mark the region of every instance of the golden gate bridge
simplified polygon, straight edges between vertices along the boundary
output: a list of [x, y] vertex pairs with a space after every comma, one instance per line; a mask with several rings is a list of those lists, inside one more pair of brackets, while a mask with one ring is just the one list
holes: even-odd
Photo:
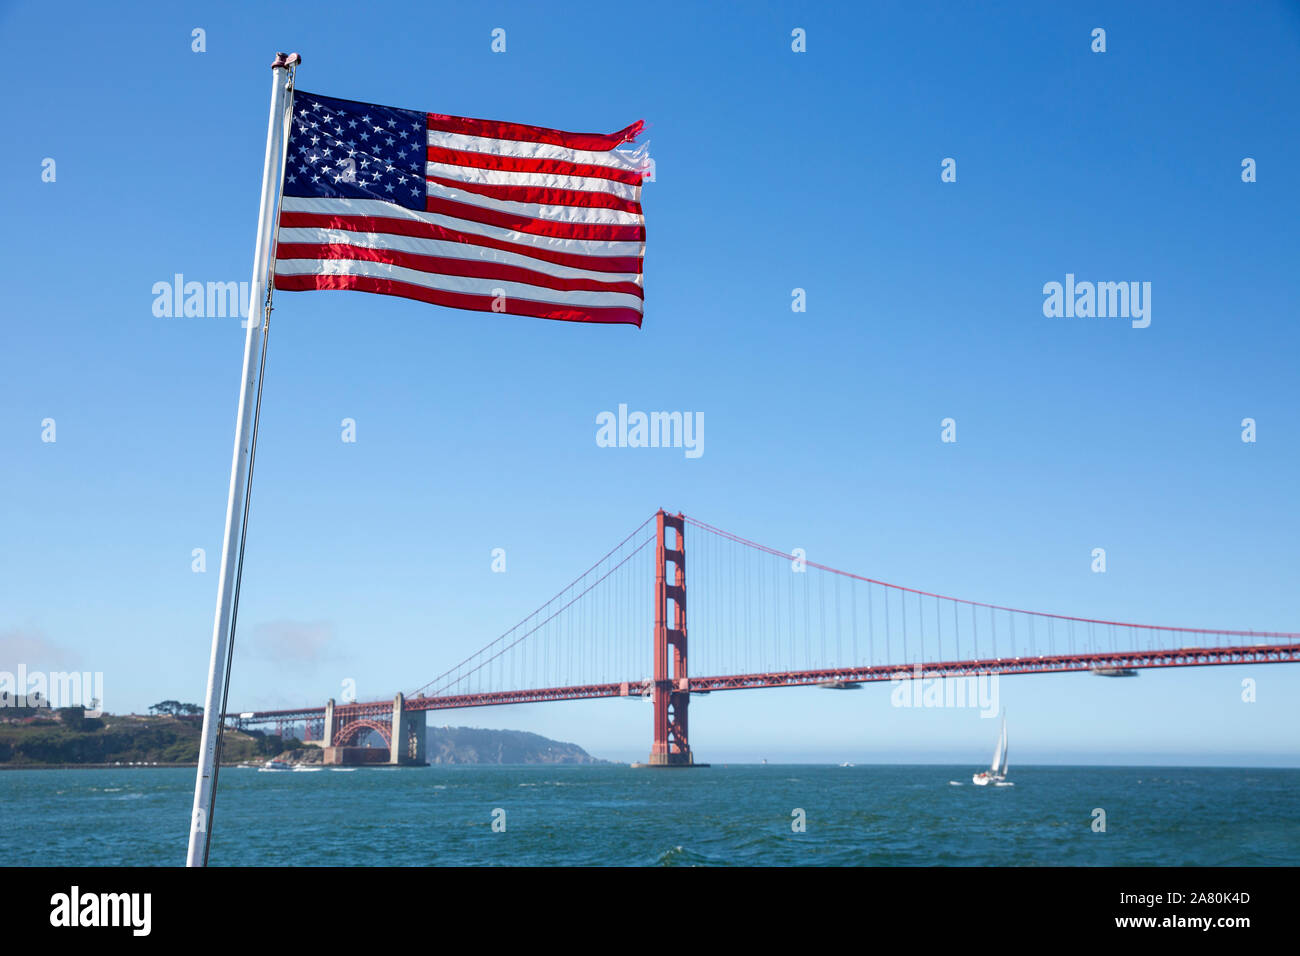
[[[804, 685], [851, 689], [875, 681], [1090, 671], [1106, 675], [1133, 673], [1140, 668], [1300, 662], [1300, 633], [1157, 626], [1030, 611], [940, 595], [860, 576], [766, 546], [693, 518], [659, 510], [540, 608], [483, 647], [418, 688], [389, 699], [224, 715], [240, 727], [273, 724], [281, 731], [302, 723], [305, 736], [325, 748], [325, 762], [424, 763], [425, 711], [563, 700], [641, 697], [654, 703], [650, 766], [693, 766], [688, 717], [691, 694]], [[359, 746], [372, 732], [384, 740], [384, 749]]]

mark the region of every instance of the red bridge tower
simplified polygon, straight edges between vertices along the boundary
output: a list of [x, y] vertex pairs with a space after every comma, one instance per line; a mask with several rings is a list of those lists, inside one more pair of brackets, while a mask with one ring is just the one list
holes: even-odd
[[[648, 764], [653, 767], [695, 766], [689, 744], [688, 727], [688, 709], [690, 692], [687, 662], [687, 642], [684, 531], [685, 520], [682, 514], [668, 515], [661, 509], [657, 514], [654, 657], [654, 737]], [[668, 561], [673, 563], [672, 583], [668, 583], [666, 568]], [[675, 531], [673, 547], [668, 546], [667, 529]], [[673, 604], [672, 627], [668, 622], [668, 603]], [[669, 654], [670, 646], [672, 650], [670, 673]]]

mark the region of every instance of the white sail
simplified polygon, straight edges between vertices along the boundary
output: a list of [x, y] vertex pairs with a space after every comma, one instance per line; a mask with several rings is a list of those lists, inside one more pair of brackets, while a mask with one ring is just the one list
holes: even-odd
[[1009, 749], [1007, 738], [1005, 720], [1005, 714], [1003, 718], [1002, 737], [1002, 761], [1001, 765], [1000, 776], [1005, 777], [1007, 773]]
[[992, 762], [990, 766], [990, 771], [995, 774], [998, 773], [999, 767], [1003, 761], [1003, 753], [1005, 745], [1005, 716], [1004, 716], [1001, 730], [999, 735]]

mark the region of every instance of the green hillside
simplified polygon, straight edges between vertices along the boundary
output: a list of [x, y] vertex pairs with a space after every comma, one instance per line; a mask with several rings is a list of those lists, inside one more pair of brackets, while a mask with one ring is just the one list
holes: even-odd
[[[19, 767], [108, 764], [192, 764], [197, 762], [201, 724], [200, 717], [163, 715], [153, 716], [105, 714], [97, 718], [86, 718], [79, 707], [62, 710], [45, 709], [39, 717], [7, 717], [0, 721], [0, 766]], [[255, 732], [226, 731], [223, 747], [223, 764], [265, 760], [289, 748], [301, 746], [301, 741]]]

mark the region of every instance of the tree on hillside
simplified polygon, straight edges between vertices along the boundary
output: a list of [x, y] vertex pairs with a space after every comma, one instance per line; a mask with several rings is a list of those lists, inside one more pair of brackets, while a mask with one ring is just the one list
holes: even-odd
[[155, 715], [166, 715], [179, 717], [184, 716], [201, 716], [204, 708], [191, 703], [184, 703], [174, 700], [165, 700], [148, 707], [149, 713]]

